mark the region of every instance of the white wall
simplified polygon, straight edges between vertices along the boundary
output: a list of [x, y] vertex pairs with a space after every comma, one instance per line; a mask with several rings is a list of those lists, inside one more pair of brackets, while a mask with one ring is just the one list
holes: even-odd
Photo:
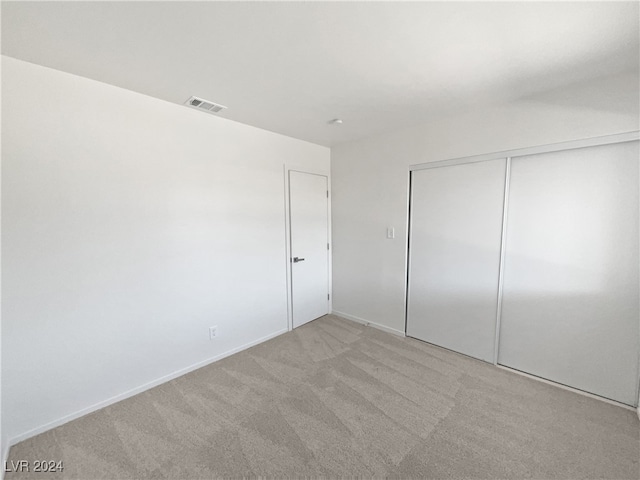
[[[284, 331], [287, 325], [284, 195], [284, 162], [329, 172], [329, 149], [69, 74], [3, 57], [2, 104], [3, 127], [2, 216], [3, 297], [2, 314], [2, 417], [5, 434], [15, 441], [56, 421], [168, 375]], [[210, 342], [207, 327], [218, 325], [218, 338]]]
[[[339, 145], [331, 150], [332, 179], [333, 301], [333, 312], [373, 323], [398, 332], [404, 332], [405, 291], [406, 277], [405, 268], [409, 165], [598, 136], [638, 130], [640, 126], [638, 79], [637, 73], [606, 78], [530, 97], [508, 105], [480, 108], [468, 113], [447, 118], [417, 127], [366, 140]], [[387, 226], [395, 227], [395, 240], [386, 239]]]

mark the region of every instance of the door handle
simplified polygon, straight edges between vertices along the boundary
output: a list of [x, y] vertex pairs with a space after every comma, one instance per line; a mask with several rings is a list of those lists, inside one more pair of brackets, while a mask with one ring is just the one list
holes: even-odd
[[305, 258], [293, 257], [293, 263], [297, 263], [305, 260]]

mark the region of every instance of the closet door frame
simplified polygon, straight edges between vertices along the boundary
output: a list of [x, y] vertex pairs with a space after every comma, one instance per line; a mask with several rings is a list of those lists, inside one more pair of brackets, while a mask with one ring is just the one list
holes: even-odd
[[[408, 202], [406, 236], [405, 243], [406, 247], [405, 284], [405, 335], [407, 330], [409, 298], [409, 283], [411, 264], [411, 200], [413, 195], [412, 188], [412, 172], [434, 168], [503, 159], [507, 160], [504, 190], [504, 198], [498, 286], [497, 309], [495, 332], [495, 342], [493, 364], [498, 367], [512, 371], [577, 392], [629, 408], [628, 405], [570, 387], [562, 386], [561, 384], [515, 370], [498, 364], [498, 360], [502, 306], [506, 237], [508, 218], [508, 205], [512, 158], [538, 154], [635, 141], [640, 140], [640, 131], [632, 131], [623, 133], [549, 144], [479, 155], [414, 164], [409, 166], [407, 204]], [[636, 379], [636, 402], [640, 396], [640, 379]], [[638, 370], [640, 373], [640, 354], [638, 360]], [[640, 404], [636, 406], [640, 416]], [[640, 316], [638, 320], [640, 326]]]

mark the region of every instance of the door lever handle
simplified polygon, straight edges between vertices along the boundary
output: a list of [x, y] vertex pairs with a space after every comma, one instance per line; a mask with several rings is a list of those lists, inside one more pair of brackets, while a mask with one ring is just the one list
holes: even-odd
[[293, 263], [297, 263], [305, 260], [305, 258], [293, 257]]

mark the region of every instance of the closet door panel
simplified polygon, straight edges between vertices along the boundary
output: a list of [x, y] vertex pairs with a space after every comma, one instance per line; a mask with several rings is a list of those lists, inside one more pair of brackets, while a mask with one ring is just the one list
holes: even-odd
[[639, 254], [638, 141], [520, 157], [512, 159], [509, 197], [499, 355], [500, 364], [631, 405], [637, 401], [639, 333]]
[[407, 335], [492, 363], [494, 354], [495, 330], [506, 159], [488, 161], [421, 170], [412, 173], [409, 289]]

